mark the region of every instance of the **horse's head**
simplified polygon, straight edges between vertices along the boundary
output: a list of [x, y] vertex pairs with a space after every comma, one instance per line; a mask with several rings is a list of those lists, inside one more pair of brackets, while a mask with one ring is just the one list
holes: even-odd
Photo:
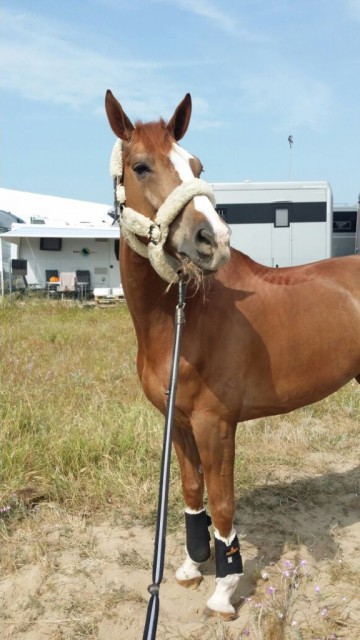
[[201, 162], [178, 145], [178, 141], [183, 137], [188, 127], [191, 113], [191, 96], [187, 94], [167, 124], [163, 120], [144, 124], [140, 122], [133, 125], [112, 93], [108, 91], [106, 95], [106, 111], [111, 127], [116, 135], [122, 142], [122, 174], [121, 181], [125, 189], [126, 208], [140, 213], [151, 221], [163, 221], [163, 209], [168, 209], [167, 203], [171, 201], [171, 208], [178, 208], [170, 219], [164, 250], [174, 272], [184, 264], [191, 265], [205, 274], [215, 272], [229, 259], [230, 253], [229, 244], [230, 232], [228, 227], [218, 215], [212, 203], [212, 194], [202, 195], [197, 194], [206, 193], [207, 184], [193, 179], [199, 177], [202, 171]]

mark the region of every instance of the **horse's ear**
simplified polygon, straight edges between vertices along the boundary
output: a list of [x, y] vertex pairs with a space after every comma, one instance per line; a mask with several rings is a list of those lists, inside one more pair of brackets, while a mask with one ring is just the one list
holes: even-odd
[[175, 110], [174, 114], [168, 123], [167, 128], [176, 141], [180, 140], [185, 134], [187, 130], [189, 123], [191, 115], [192, 106], [191, 97], [188, 92], [185, 97]]
[[120, 104], [110, 90], [106, 90], [105, 107], [110, 126], [117, 137], [123, 140], [128, 140], [134, 127], [130, 120], [123, 110]]

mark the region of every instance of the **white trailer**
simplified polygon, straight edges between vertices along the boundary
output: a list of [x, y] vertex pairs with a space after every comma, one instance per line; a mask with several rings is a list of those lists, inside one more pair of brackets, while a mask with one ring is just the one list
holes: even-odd
[[333, 216], [333, 247], [332, 256], [341, 256], [353, 254], [355, 253], [356, 228], [357, 221], [358, 209], [358, 205], [334, 205]]
[[330, 186], [327, 182], [264, 182], [212, 183], [216, 198], [218, 212], [229, 225], [232, 231], [231, 243], [233, 247], [242, 251], [263, 265], [274, 267], [283, 267], [299, 265], [331, 257], [332, 251], [333, 215], [332, 194]]
[[26, 283], [33, 288], [46, 289], [46, 271], [68, 272], [85, 271], [90, 272], [90, 291], [97, 287], [116, 288], [120, 287], [119, 254], [119, 226], [95, 228], [55, 227], [48, 225], [36, 225], [16, 224], [7, 232], [0, 235], [3, 256], [2, 261], [3, 282], [5, 283], [11, 272], [11, 260], [18, 259], [26, 261]]
[[119, 257], [119, 226], [112, 224], [109, 205], [5, 189], [0, 189], [0, 228], [0, 282], [2, 293], [8, 288], [13, 272], [12, 266], [15, 259], [25, 261], [26, 283], [33, 288], [46, 288], [46, 271], [68, 272], [85, 271], [90, 273], [90, 290], [97, 288], [120, 288]]

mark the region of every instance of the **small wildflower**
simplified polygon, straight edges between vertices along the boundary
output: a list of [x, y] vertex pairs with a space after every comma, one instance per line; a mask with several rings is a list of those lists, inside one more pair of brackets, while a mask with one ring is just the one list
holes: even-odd
[[268, 588], [268, 591], [269, 595], [274, 595], [276, 590], [275, 588], [271, 586], [271, 587]]
[[4, 514], [8, 513], [11, 509], [11, 506], [5, 506], [1, 508], [0, 509], [0, 514]]
[[264, 581], [268, 580], [269, 577], [267, 572], [266, 571], [262, 571], [261, 573], [261, 577]]
[[296, 625], [297, 627], [297, 621], [293, 620], [295, 621], [292, 621], [291, 626], [295, 627]]
[[289, 578], [290, 576], [290, 572], [287, 570], [286, 569], [283, 573], [284, 577]]
[[307, 562], [304, 558], [302, 561], [301, 559], [300, 566], [304, 567], [305, 565], [306, 567]]
[[321, 612], [321, 615], [324, 617], [326, 617], [328, 613], [328, 611], [326, 607], [324, 607]]
[[316, 593], [320, 593], [320, 586], [318, 585], [315, 586], [315, 591]]
[[293, 566], [292, 562], [288, 560], [287, 559], [284, 563], [284, 566], [288, 568], [292, 568]]
[[243, 631], [243, 635], [247, 637], [251, 636], [250, 635], [250, 631], [249, 628], [245, 628]]

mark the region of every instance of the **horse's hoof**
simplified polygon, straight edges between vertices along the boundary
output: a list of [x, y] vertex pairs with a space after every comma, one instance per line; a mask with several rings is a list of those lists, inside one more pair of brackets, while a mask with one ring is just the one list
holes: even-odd
[[225, 621], [227, 622], [236, 620], [238, 618], [238, 614], [235, 612], [224, 612], [218, 611], [211, 609], [207, 606], [204, 611], [204, 616], [207, 618], [220, 618]]
[[203, 576], [198, 576], [193, 578], [184, 580], [176, 578], [178, 584], [188, 589], [192, 589], [194, 590], [198, 588], [202, 581], [203, 580]]

